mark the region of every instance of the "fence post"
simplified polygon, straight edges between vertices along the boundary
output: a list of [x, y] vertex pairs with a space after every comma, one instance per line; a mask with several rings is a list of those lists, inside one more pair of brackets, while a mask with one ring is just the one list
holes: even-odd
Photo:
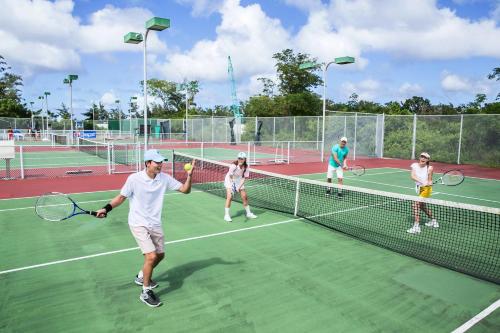
[[463, 114], [461, 114], [460, 119], [460, 127], [459, 136], [458, 149], [457, 164], [460, 164], [461, 150], [462, 137], [463, 131]]
[[211, 129], [212, 145], [214, 142], [214, 118], [212, 115], [211, 122]]
[[353, 155], [353, 159], [356, 160], [356, 155], [357, 137], [357, 113], [355, 113], [354, 134], [354, 142]]
[[417, 118], [417, 114], [414, 114], [413, 123], [413, 127], [412, 144], [412, 154], [411, 159], [413, 160], [415, 159], [416, 141], [416, 136]]
[[317, 133], [316, 140], [317, 148], [315, 149], [319, 150], [319, 119], [320, 119], [318, 115], [317, 120]]
[[295, 149], [296, 133], [296, 118], [294, 115], [293, 120], [293, 139], [294, 147]]
[[384, 154], [384, 148], [385, 130], [385, 113], [383, 113], [382, 116], [381, 134], [381, 137], [380, 158], [383, 158]]
[[273, 117], [273, 145], [276, 141], [276, 136], [275, 138], [276, 130], [276, 117]]
[[290, 164], [290, 141], [288, 141], [287, 152], [287, 164]]
[[21, 144], [20, 149], [20, 173], [21, 179], [23, 179], [25, 178], [24, 169], [24, 160], [23, 147]]

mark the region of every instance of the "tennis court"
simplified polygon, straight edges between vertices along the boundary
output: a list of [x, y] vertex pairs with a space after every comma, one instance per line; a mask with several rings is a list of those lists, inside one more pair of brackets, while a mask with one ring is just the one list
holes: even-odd
[[[343, 331], [366, 332], [402, 332], [406, 331], [451, 332], [500, 299], [499, 285], [387, 250], [328, 229], [299, 217], [262, 208], [252, 209], [260, 218], [246, 221], [241, 204], [233, 203], [233, 223], [229, 224], [222, 221], [224, 199], [206, 192], [195, 190], [189, 195], [166, 193], [164, 209], [167, 260], [156, 269], [154, 278], [160, 285], [156, 290], [165, 305], [152, 310], [139, 301], [140, 288], [132, 282], [143, 260], [127, 226], [128, 202], [115, 210], [104, 221], [81, 215], [63, 223], [42, 222], [34, 213], [35, 198], [0, 200], [0, 250], [3, 255], [0, 264], [1, 305], [0, 330], [7, 332], [22, 331], [113, 331], [132, 332], [153, 330], [183, 332], [277, 332], [320, 332]], [[454, 194], [450, 188], [436, 190], [443, 199], [498, 207], [499, 181], [468, 178]], [[372, 169], [361, 177], [347, 177], [346, 184], [411, 195], [407, 172], [396, 169]], [[72, 194], [73, 198], [86, 209], [101, 208], [117, 191]], [[496, 332], [500, 326], [500, 315], [498, 310], [483, 318], [469, 332]], [[322, 179], [324, 174], [309, 174], [303, 178]], [[340, 213], [350, 217], [348, 209], [341, 207]], [[375, 208], [368, 208], [376, 216]], [[318, 202], [326, 200], [322, 195]]]

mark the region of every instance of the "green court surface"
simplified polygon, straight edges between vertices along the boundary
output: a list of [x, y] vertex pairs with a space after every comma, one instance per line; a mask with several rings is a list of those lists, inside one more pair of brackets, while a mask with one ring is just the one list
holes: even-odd
[[[271, 332], [451, 332], [500, 298], [500, 286], [386, 250], [291, 216], [254, 208], [259, 219], [246, 221], [241, 204], [232, 205], [233, 224], [222, 221], [224, 199], [202, 192], [195, 191], [189, 195], [166, 193], [163, 216], [166, 239], [166, 260], [158, 265], [153, 278], [161, 285], [155, 290], [165, 304], [153, 310], [139, 301], [140, 288], [132, 282], [142, 263], [142, 257], [127, 227], [128, 202], [112, 211], [106, 220], [98, 220], [88, 216], [77, 216], [65, 222], [44, 222], [34, 214], [35, 198], [0, 200], [0, 288], [0, 332], [13, 332]], [[83, 207], [90, 209], [101, 208], [117, 191], [72, 194]], [[499, 332], [500, 314], [497, 310], [476, 324], [469, 332]], [[373, 179], [375, 170], [370, 170], [363, 180]]]
[[[432, 198], [449, 201], [465, 203], [483, 206], [500, 208], [500, 182], [499, 180], [470, 177], [466, 176], [465, 181], [458, 186], [454, 186], [434, 185]], [[367, 169], [365, 174], [361, 176], [356, 176], [348, 172], [344, 172], [344, 184], [352, 186], [397, 193], [411, 195], [415, 195], [414, 183], [410, 178], [410, 170], [391, 168], [374, 168], [372, 169]], [[299, 175], [302, 178], [326, 181], [326, 173]], [[440, 174], [435, 172], [434, 179], [438, 179]], [[334, 177], [333, 181], [335, 184], [336, 180]]]

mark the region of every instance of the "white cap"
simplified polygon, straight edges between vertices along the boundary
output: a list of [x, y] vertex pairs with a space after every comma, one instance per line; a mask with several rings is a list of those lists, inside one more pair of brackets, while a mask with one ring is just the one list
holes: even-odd
[[342, 137], [341, 139], [340, 137], [340, 141], [347, 142], [347, 138], [346, 137]]
[[161, 155], [157, 149], [150, 149], [146, 151], [144, 155], [144, 162], [149, 161], [162, 162], [167, 160], [166, 158]]
[[429, 153], [423, 152], [419, 155], [422, 156], [430, 160], [430, 155], [428, 154]]
[[246, 159], [247, 157], [245, 152], [239, 152], [237, 156], [239, 158], [244, 158]]

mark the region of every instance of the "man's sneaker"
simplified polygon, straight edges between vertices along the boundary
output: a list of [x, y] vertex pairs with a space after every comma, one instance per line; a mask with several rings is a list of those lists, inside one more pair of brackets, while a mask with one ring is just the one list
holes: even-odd
[[342, 196], [344, 195], [340, 192], [336, 195], [340, 198], [344, 197]]
[[[138, 285], [143, 286], [143, 278], [138, 278], [140, 277], [136, 276], [134, 282]], [[156, 282], [151, 279], [150, 282], [150, 286], [148, 286], [152, 289], [153, 289], [159, 286], [158, 285]]]
[[250, 219], [254, 219], [258, 217], [252, 213], [248, 213], [247, 212], [246, 217]]
[[224, 218], [225, 221], [228, 222], [232, 222], [232, 220], [230, 216], [229, 215], [225, 215]]
[[420, 226], [418, 224], [414, 224], [412, 228], [408, 229], [407, 232], [411, 234], [416, 234], [421, 232]]
[[425, 223], [426, 226], [435, 228], [439, 228], [439, 225], [437, 221], [435, 220], [437, 219], [431, 219], [429, 222]]
[[140, 295], [140, 300], [150, 307], [157, 307], [162, 305], [162, 303], [159, 299], [154, 293], [151, 289], [146, 289], [148, 290], [143, 290]]
[[325, 195], [325, 196], [329, 197], [331, 194], [331, 189], [327, 189]]

